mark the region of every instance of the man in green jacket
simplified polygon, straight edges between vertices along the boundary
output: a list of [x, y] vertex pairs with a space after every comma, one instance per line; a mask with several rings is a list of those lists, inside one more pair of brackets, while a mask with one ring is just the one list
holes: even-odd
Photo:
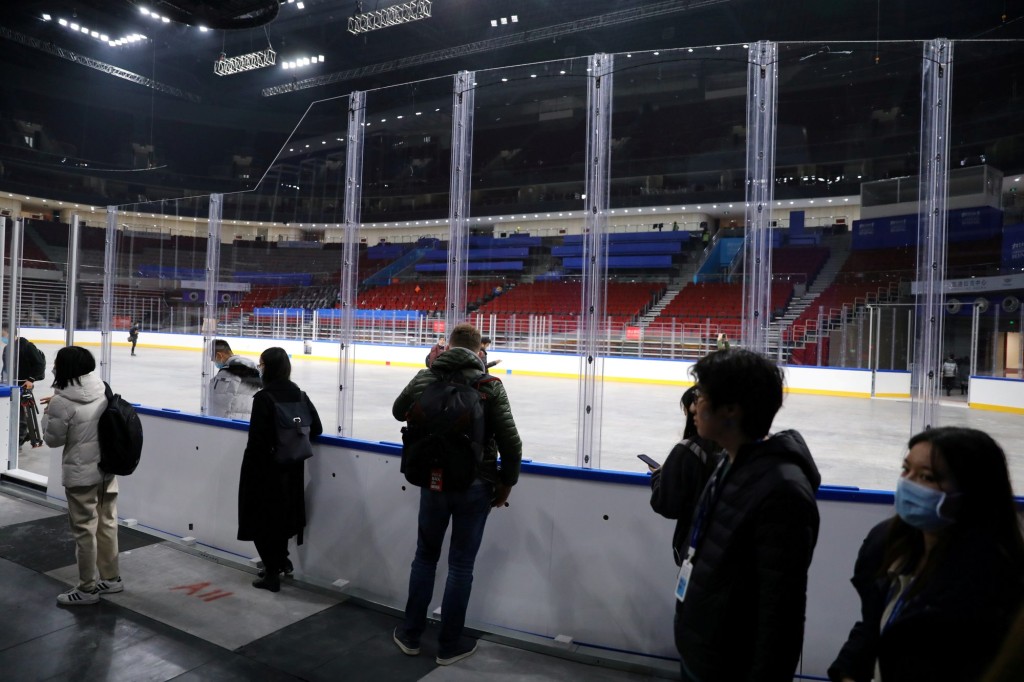
[[[490, 508], [505, 506], [511, 489], [518, 479], [522, 454], [522, 446], [504, 387], [495, 377], [489, 377], [478, 385], [484, 407], [485, 445], [477, 479], [465, 491], [435, 491], [421, 487], [417, 549], [412, 565], [404, 623], [394, 631], [393, 639], [402, 652], [411, 656], [418, 655], [434, 585], [435, 574], [445, 534], [450, 520], [452, 528], [448, 565], [449, 572], [442, 602], [441, 628], [436, 663], [447, 666], [471, 655], [476, 651], [477, 641], [461, 637], [471, 590], [473, 568]], [[449, 348], [435, 359], [430, 368], [419, 372], [397, 398], [393, 406], [393, 417], [404, 422], [409, 411], [425, 388], [443, 375], [460, 372], [469, 380], [478, 380], [485, 368], [480, 357], [481, 333], [471, 325], [463, 322], [453, 329], [449, 338]], [[500, 467], [497, 455], [501, 453]]]

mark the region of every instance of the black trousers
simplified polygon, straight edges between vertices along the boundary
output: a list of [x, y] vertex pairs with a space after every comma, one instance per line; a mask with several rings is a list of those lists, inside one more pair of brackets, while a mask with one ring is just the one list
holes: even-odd
[[254, 541], [257, 551], [268, 575], [275, 576], [284, 568], [288, 555], [288, 538], [274, 535], [264, 535], [257, 537]]

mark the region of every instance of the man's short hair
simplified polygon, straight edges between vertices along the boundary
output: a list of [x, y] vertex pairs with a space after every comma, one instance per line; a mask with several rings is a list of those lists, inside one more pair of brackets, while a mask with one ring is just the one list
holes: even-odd
[[739, 429], [747, 438], [760, 439], [767, 435], [776, 414], [782, 406], [784, 379], [782, 370], [772, 361], [761, 355], [744, 349], [714, 351], [701, 359], [690, 369], [702, 393], [714, 408], [737, 404], [743, 412]]
[[481, 333], [472, 324], [463, 322], [453, 327], [449, 340], [450, 347], [458, 347], [465, 348], [474, 352], [479, 351], [481, 346]]
[[483, 345], [487, 345], [491, 343], [493, 343], [492, 342], [491, 338], [487, 336], [483, 336], [481, 339], [481, 344]]
[[215, 339], [213, 346], [213, 352], [215, 356], [218, 353], [226, 353], [229, 355], [233, 355], [232, 349], [227, 341], [222, 339]]

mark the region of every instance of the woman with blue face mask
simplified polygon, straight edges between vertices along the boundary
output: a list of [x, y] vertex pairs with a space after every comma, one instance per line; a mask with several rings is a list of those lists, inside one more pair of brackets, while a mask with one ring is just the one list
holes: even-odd
[[872, 528], [860, 549], [852, 581], [862, 600], [862, 615], [829, 671], [830, 679], [840, 681], [979, 680], [994, 658], [1024, 598], [1024, 544], [1003, 450], [983, 431], [958, 427], [941, 427], [924, 431], [911, 438], [895, 493], [896, 516]]

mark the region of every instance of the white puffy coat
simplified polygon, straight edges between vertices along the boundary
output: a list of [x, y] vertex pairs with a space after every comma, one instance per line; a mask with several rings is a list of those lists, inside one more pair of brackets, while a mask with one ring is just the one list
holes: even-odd
[[252, 411], [253, 397], [263, 386], [255, 363], [250, 359], [233, 354], [226, 362], [224, 367], [220, 369], [210, 382], [209, 412], [210, 416], [249, 421]]
[[62, 485], [67, 488], [97, 485], [103, 480], [104, 476], [98, 467], [100, 452], [97, 427], [100, 415], [107, 406], [104, 384], [93, 372], [80, 377], [81, 386], [72, 382], [64, 389], [56, 389], [55, 394], [47, 406], [42, 418], [43, 439], [50, 448], [63, 446], [62, 465]]

